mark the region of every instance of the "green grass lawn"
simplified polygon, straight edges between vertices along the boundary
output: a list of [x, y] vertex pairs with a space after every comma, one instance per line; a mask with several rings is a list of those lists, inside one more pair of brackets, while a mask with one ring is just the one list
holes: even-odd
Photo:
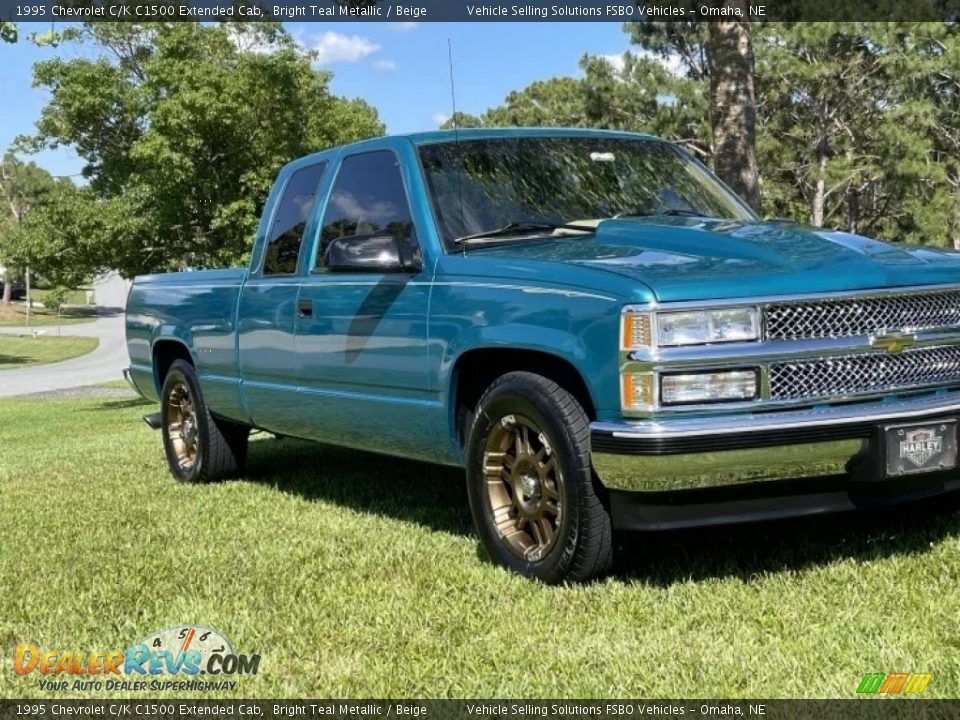
[[98, 342], [97, 338], [46, 335], [34, 336], [13, 336], [0, 334], [0, 371], [20, 368], [31, 365], [57, 362], [86, 354], [96, 349]]
[[[62, 311], [58, 319], [57, 313], [41, 308], [33, 308], [30, 317], [30, 326], [45, 327], [59, 324], [66, 325], [86, 322], [90, 322], [96, 319], [96, 309], [92, 305], [89, 309]], [[27, 326], [26, 306], [18, 305], [6, 306], [0, 303], [0, 326]]]
[[684, 697], [851, 697], [864, 672], [933, 672], [927, 697], [958, 697], [960, 687], [960, 519], [923, 509], [664, 536], [622, 538], [616, 574], [586, 587], [544, 587], [489, 565], [473, 534], [460, 471], [263, 436], [252, 443], [248, 478], [209, 486], [178, 486], [165, 470], [159, 437], [138, 419], [155, 408], [130, 399], [100, 399], [76, 401], [0, 400], [0, 697], [42, 696], [34, 676], [19, 678], [12, 673], [13, 646], [28, 641], [50, 649], [118, 650], [157, 630], [190, 622], [218, 628], [242, 651], [262, 654], [261, 674], [241, 681], [237, 696], [282, 697]]

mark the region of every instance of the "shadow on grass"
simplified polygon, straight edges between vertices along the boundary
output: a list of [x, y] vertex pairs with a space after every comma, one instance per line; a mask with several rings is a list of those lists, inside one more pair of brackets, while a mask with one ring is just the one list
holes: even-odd
[[324, 500], [361, 512], [386, 515], [452, 534], [467, 536], [473, 533], [462, 470], [331, 446], [290, 439], [267, 439], [251, 443], [246, 476], [247, 480], [274, 486], [284, 492], [295, 494], [308, 500]]
[[104, 410], [113, 410], [137, 407], [153, 406], [157, 403], [142, 397], [138, 396], [136, 397], [119, 399], [115, 400], [110, 400], [99, 403], [97, 409]]
[[902, 555], [919, 555], [929, 550], [931, 545], [948, 537], [960, 535], [960, 516], [949, 514], [950, 505], [957, 506], [956, 497], [947, 502], [926, 500], [888, 508], [702, 529], [659, 533], [625, 533], [617, 538], [616, 575], [625, 580], [665, 587], [681, 581], [736, 577], [748, 583], [760, 574], [806, 570], [838, 560], [870, 561]]
[[[656, 533], [620, 533], [615, 537], [616, 559], [613, 575], [621, 581], [666, 586], [685, 581], [737, 577], [749, 583], [757, 574], [801, 570], [843, 559], [862, 561], [923, 552], [942, 538], [960, 534], [960, 517], [945, 515], [943, 501], [908, 504], [889, 509], [713, 528]], [[324, 500], [361, 512], [381, 514], [461, 536], [474, 536], [462, 470], [290, 439], [268, 440], [251, 443], [247, 480], [270, 485], [309, 500]], [[478, 545], [478, 557], [487, 561], [486, 553]]]
[[21, 356], [0, 354], [0, 369], [4, 368], [7, 366], [11, 366], [24, 364], [28, 362], [28, 358]]

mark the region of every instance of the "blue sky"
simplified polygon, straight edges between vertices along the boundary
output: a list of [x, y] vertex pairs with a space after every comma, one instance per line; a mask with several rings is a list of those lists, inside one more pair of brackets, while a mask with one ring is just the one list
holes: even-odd
[[[286, 23], [286, 27], [306, 46], [319, 50], [322, 66], [334, 73], [332, 88], [336, 94], [362, 97], [376, 107], [391, 133], [433, 129], [449, 115], [451, 106], [447, 55], [447, 38], [453, 42], [458, 111], [477, 113], [501, 102], [509, 91], [522, 88], [534, 80], [578, 73], [578, 62], [583, 53], [617, 55], [628, 49], [628, 40], [619, 23]], [[19, 134], [30, 133], [46, 98], [43, 92], [31, 87], [31, 66], [38, 60], [59, 55], [69, 57], [78, 53], [73, 47], [40, 48], [23, 41], [0, 47], [0, 152]], [[34, 160], [55, 175], [75, 175], [83, 163], [67, 147], [34, 155]], [[51, 29], [49, 24], [20, 24], [21, 37]]]

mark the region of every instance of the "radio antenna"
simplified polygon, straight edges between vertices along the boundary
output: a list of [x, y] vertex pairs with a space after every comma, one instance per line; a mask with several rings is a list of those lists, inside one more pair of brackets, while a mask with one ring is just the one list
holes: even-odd
[[458, 128], [458, 122], [456, 104], [455, 88], [454, 69], [452, 49], [452, 40], [448, 37], [448, 58], [450, 85], [452, 108], [452, 115], [451, 120], [453, 125], [453, 129], [456, 135]]
[[[448, 37], [448, 61], [449, 69], [452, 112], [451, 122], [453, 127], [454, 139], [454, 147], [456, 148], [458, 158], [462, 163], [462, 157], [459, 152], [460, 148], [459, 144], [458, 125], [455, 90], [454, 69], [452, 49], [452, 40]], [[458, 201], [460, 212], [461, 227], [464, 223], [462, 181], [462, 167], [458, 166], [457, 173], [457, 183]], [[466, 244], [463, 244], [462, 249], [463, 254], [466, 255]]]

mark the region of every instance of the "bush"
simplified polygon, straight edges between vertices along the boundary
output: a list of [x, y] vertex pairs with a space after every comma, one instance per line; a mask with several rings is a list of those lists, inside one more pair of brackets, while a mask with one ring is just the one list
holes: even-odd
[[52, 289], [44, 296], [43, 301], [44, 307], [53, 311], [58, 311], [65, 303], [67, 297], [70, 292], [68, 288], [61, 286], [57, 286]]

